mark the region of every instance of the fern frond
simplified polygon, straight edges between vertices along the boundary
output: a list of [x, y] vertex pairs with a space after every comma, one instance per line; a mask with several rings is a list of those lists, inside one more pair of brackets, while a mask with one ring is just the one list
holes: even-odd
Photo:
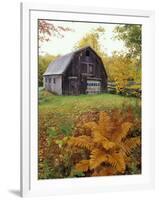
[[93, 138], [93, 142], [94, 142], [103, 146], [104, 149], [108, 150], [116, 146], [117, 145], [113, 142], [112, 142], [101, 134], [99, 131], [93, 131], [92, 134]]
[[95, 150], [91, 151], [90, 160], [90, 169], [94, 169], [98, 167], [99, 165], [100, 167], [100, 164], [106, 161], [107, 161], [107, 156], [105, 152], [100, 150], [101, 149], [93, 149]]
[[141, 145], [141, 140], [139, 136], [137, 137], [130, 138], [126, 139], [122, 144], [124, 145], [122, 145], [124, 150], [126, 153], [126, 154], [130, 154], [132, 150], [136, 148], [137, 146]]
[[75, 167], [77, 171], [85, 172], [88, 171], [89, 167], [89, 160], [84, 160], [80, 161], [79, 163], [77, 163]]
[[120, 152], [118, 153], [113, 153], [112, 156], [114, 159], [115, 161], [116, 159], [116, 162], [115, 167], [118, 172], [123, 173], [125, 171], [126, 167], [126, 165], [123, 154]]
[[96, 122], [88, 122], [84, 124], [84, 127], [90, 129], [92, 131], [94, 131], [98, 130], [98, 126]]
[[122, 122], [120, 129], [114, 133], [113, 132], [112, 138], [115, 142], [120, 143], [125, 137], [126, 139], [127, 134], [128, 134], [131, 127], [132, 127], [132, 123], [128, 122], [124, 122], [123, 124]]
[[102, 144], [102, 141], [106, 138], [102, 135], [101, 134], [99, 131], [94, 131], [92, 132], [93, 140], [94, 142], [100, 144]]
[[117, 146], [116, 145], [114, 142], [112, 142], [106, 138], [104, 138], [104, 140], [102, 142], [102, 146], [103, 146], [105, 150], [109, 150]]
[[99, 130], [102, 135], [108, 137], [109, 133], [112, 129], [113, 125], [112, 126], [112, 122], [109, 115], [105, 112], [100, 112], [99, 117], [98, 126], [99, 124]]
[[68, 140], [68, 145], [73, 146], [74, 146], [87, 149], [91, 151], [94, 147], [94, 143], [90, 141], [92, 141], [92, 138], [89, 136], [83, 135], [81, 136], [75, 137], [71, 137], [69, 141]]
[[113, 154], [109, 154], [107, 157], [107, 159], [106, 163], [110, 164], [117, 172], [122, 173], [125, 171], [126, 165], [124, 158], [124, 155], [123, 157], [122, 153], [111, 153]]
[[116, 170], [114, 168], [110, 167], [105, 167], [101, 169], [96, 176], [108, 176], [116, 174]]

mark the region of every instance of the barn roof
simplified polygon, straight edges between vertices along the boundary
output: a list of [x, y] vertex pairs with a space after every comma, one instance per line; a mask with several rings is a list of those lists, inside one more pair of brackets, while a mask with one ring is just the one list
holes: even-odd
[[58, 57], [55, 61], [53, 61], [50, 63], [49, 64], [47, 69], [44, 74], [45, 75], [60, 74], [62, 74], [65, 70], [69, 64], [74, 54], [73, 52], [68, 54], [67, 54], [63, 56]]
[[54, 75], [52, 74], [58, 75], [63, 74], [65, 70], [66, 70], [72, 59], [75, 54], [76, 53], [82, 50], [88, 48], [89, 48], [93, 49], [89, 46], [85, 46], [87, 47], [81, 48], [75, 51], [70, 53], [63, 56], [58, 57], [58, 58], [50, 63], [49, 64], [47, 69], [43, 75]]

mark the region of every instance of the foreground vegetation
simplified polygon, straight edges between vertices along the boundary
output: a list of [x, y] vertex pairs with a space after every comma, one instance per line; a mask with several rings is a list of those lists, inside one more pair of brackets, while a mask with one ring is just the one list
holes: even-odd
[[140, 149], [141, 139], [141, 103], [139, 98], [126, 97], [112, 94], [84, 95], [76, 96], [57, 96], [43, 90], [40, 90], [39, 95], [39, 154], [38, 156], [39, 160], [38, 165], [39, 179], [77, 177], [110, 175], [129, 174], [137, 174], [141, 172], [141, 153]]

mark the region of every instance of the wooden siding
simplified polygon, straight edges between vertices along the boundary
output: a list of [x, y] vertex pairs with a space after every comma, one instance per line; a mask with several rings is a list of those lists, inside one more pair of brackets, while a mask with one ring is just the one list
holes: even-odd
[[[56, 92], [57, 94], [72, 95], [86, 94], [90, 92], [90, 91], [93, 93], [98, 92], [96, 93], [103, 92], [107, 92], [107, 76], [103, 63], [101, 59], [92, 48], [88, 47], [81, 49], [71, 53], [63, 56], [59, 58], [53, 63], [49, 65], [47, 70], [44, 74], [44, 85], [45, 89], [52, 92]], [[99, 86], [98, 89], [95, 87], [96, 83], [100, 84], [100, 88]], [[60, 66], [62, 70], [59, 74], [55, 74], [61, 70], [59, 70]], [[88, 83], [92, 83], [91, 87]], [[55, 83], [54, 79], [56, 79]], [[94, 87], [93, 86], [94, 83]]]
[[[107, 90], [107, 75], [105, 71], [104, 66], [100, 58], [89, 48], [85, 49], [80, 52], [77, 52], [74, 56], [70, 64], [65, 72], [63, 76], [62, 83], [63, 81], [62, 88], [63, 94], [72, 95], [86, 94], [87, 92], [87, 80], [101, 80], [101, 92], [106, 92]], [[89, 56], [87, 56], [87, 55], [89, 51]]]
[[45, 86], [45, 89], [51, 92], [54, 92], [60, 95], [62, 94], [62, 76], [60, 75], [56, 76], [58, 75], [49, 75], [44, 77], [45, 83], [44, 88]]

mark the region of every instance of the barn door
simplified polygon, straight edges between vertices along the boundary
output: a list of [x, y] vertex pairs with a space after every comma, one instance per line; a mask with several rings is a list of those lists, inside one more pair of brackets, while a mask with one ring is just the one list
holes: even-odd
[[69, 94], [72, 95], [78, 95], [78, 83], [76, 78], [71, 78], [73, 79], [69, 79]]
[[96, 94], [101, 92], [101, 81], [95, 80], [87, 80], [87, 93], [90, 94]]
[[81, 79], [80, 84], [80, 93], [82, 94], [86, 94], [87, 86], [87, 79], [84, 75]]

